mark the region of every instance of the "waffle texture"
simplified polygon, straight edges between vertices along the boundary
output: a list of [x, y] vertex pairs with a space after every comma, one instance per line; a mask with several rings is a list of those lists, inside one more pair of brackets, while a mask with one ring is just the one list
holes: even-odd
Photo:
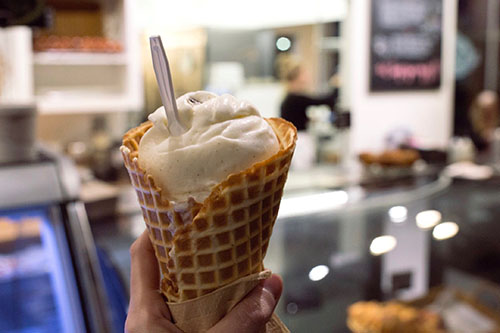
[[197, 298], [210, 293], [245, 276], [263, 271], [263, 261], [277, 215], [297, 137], [297, 132], [294, 126], [281, 118], [266, 119], [273, 129], [280, 144], [280, 150], [272, 157], [236, 174], [231, 174], [222, 182], [213, 188], [208, 198], [202, 204], [192, 200], [185, 203], [175, 204], [163, 197], [161, 189], [155, 185], [153, 178], [142, 170], [138, 163], [138, 149], [141, 138], [152, 125], [150, 121], [130, 130], [124, 136], [121, 150], [132, 184], [136, 190], [137, 195], [162, 274], [161, 290], [170, 302], [181, 302]]

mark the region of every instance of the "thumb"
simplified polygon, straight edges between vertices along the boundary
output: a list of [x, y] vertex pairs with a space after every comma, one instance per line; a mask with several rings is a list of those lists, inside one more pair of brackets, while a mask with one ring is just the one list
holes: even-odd
[[272, 315], [282, 292], [283, 284], [281, 278], [277, 275], [273, 275], [256, 287], [241, 301], [220, 321], [209, 331], [210, 333], [227, 332], [256, 333], [261, 332], [267, 322], [268, 322]]

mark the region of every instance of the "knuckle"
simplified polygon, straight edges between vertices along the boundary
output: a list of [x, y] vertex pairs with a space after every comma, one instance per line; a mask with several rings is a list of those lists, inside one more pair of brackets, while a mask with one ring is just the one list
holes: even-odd
[[137, 333], [150, 332], [152, 327], [154, 327], [154, 322], [156, 324], [157, 318], [148, 311], [140, 310], [142, 311], [135, 311], [128, 314], [125, 324], [125, 333]]
[[139, 325], [133, 319], [132, 321], [129, 317], [126, 319], [125, 326], [125, 330], [124, 328], [125, 333], [134, 333], [139, 332]]
[[246, 323], [251, 327], [262, 326], [268, 321], [269, 317], [264, 308], [259, 300], [253, 299], [247, 299], [242, 308], [238, 313], [238, 318], [241, 322]]

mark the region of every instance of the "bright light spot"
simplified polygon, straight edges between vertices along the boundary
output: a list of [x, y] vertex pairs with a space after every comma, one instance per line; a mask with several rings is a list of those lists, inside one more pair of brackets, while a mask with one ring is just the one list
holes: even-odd
[[276, 44], [277, 49], [281, 51], [286, 51], [290, 49], [291, 45], [291, 41], [289, 38], [285, 37], [281, 37], [277, 39]]
[[407, 208], [403, 206], [395, 206], [391, 208], [390, 208], [388, 213], [392, 222], [396, 223], [400, 223], [405, 221], [407, 217]]
[[416, 223], [419, 228], [424, 229], [429, 229], [433, 227], [438, 224], [441, 220], [442, 217], [440, 212], [436, 210], [426, 210], [428, 211], [423, 211], [417, 214], [416, 217]]
[[370, 245], [370, 251], [372, 255], [380, 255], [388, 252], [394, 249], [397, 244], [397, 241], [395, 237], [388, 235], [384, 235], [386, 236], [380, 236], [373, 239]]
[[313, 281], [318, 281], [323, 279], [329, 272], [329, 268], [325, 265], [320, 265], [313, 267], [309, 273], [309, 279]]
[[432, 233], [434, 238], [438, 240], [443, 240], [448, 239], [453, 237], [457, 234], [459, 230], [459, 226], [454, 222], [444, 222], [435, 226]]
[[280, 206], [279, 215], [277, 215], [281, 218], [300, 215], [317, 213], [327, 211], [347, 203], [349, 197], [347, 192], [339, 190], [340, 191], [336, 191], [314, 194], [306, 195], [288, 198], [283, 199]]

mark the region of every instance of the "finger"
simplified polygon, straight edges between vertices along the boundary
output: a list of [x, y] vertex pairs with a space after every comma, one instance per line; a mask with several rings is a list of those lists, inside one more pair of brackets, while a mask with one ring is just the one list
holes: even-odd
[[130, 249], [131, 261], [131, 298], [146, 292], [154, 290], [158, 290], [159, 284], [159, 269], [153, 248], [146, 229], [141, 235], [132, 245]]
[[142, 310], [155, 311], [160, 310], [162, 315], [167, 316], [170, 320], [170, 314], [166, 305], [160, 293], [158, 292], [160, 280], [160, 276], [159, 269], [155, 253], [146, 230], [132, 245], [130, 249], [131, 261], [130, 296], [130, 312], [137, 308]]
[[265, 325], [270, 319], [280, 297], [282, 291], [283, 285], [281, 278], [277, 275], [273, 275], [256, 287], [239, 303], [218, 323], [209, 332], [213, 333], [224, 332], [232, 332], [253, 333], [261, 332]]

